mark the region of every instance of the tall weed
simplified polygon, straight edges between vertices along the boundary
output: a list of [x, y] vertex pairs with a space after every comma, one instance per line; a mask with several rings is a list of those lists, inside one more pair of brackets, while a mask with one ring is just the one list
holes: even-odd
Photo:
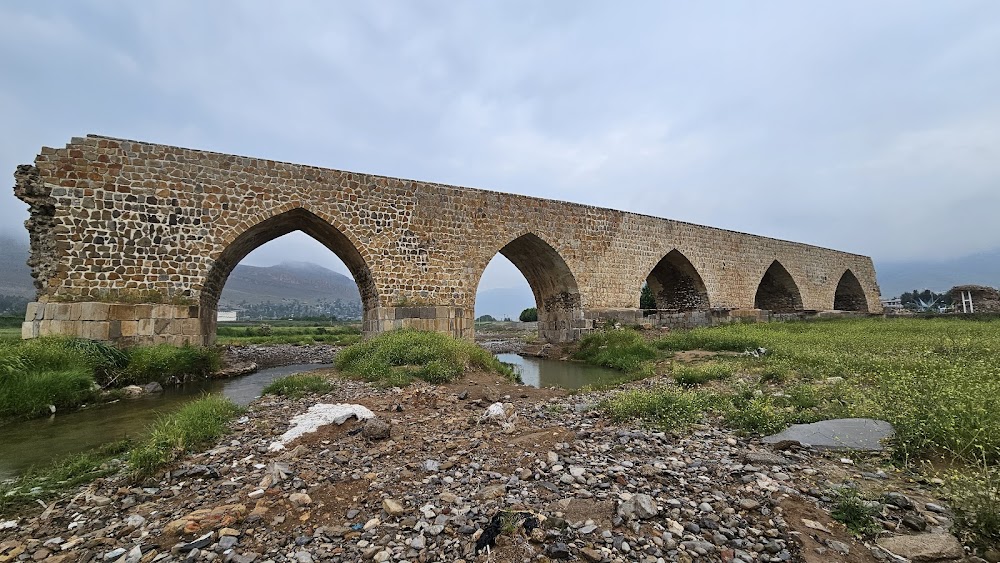
[[573, 357], [591, 364], [618, 370], [628, 374], [643, 375], [653, 375], [653, 360], [657, 357], [657, 353], [642, 334], [632, 329], [612, 329], [596, 331], [584, 336], [581, 340], [578, 348]]
[[468, 370], [482, 370], [497, 373], [511, 379], [516, 378], [511, 368], [503, 364], [490, 353], [471, 342], [457, 339], [441, 333], [405, 329], [384, 333], [349, 347], [340, 352], [335, 359], [336, 368], [367, 380], [396, 385], [406, 384], [415, 377], [433, 383], [444, 383], [452, 381]]

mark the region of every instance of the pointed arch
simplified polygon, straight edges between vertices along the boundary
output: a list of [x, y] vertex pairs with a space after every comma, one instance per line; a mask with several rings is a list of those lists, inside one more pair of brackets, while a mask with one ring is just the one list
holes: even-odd
[[313, 238], [337, 255], [349, 270], [358, 286], [365, 320], [377, 305], [377, 293], [369, 266], [357, 247], [346, 234], [326, 220], [303, 208], [297, 207], [268, 218], [252, 226], [239, 235], [215, 258], [201, 291], [199, 316], [206, 345], [213, 343], [216, 331], [216, 314], [218, 302], [227, 279], [237, 264], [252, 251], [270, 241], [295, 231], [301, 231]]
[[708, 310], [710, 306], [707, 289], [699, 273], [692, 263], [678, 250], [674, 249], [662, 258], [650, 272], [645, 280], [651, 291], [658, 310], [670, 310], [682, 312], [701, 310]]
[[554, 247], [534, 233], [529, 232], [521, 235], [504, 245], [498, 252], [510, 261], [523, 275], [532, 291], [538, 312], [539, 335], [545, 340], [551, 342], [562, 342], [574, 340], [578, 335], [583, 317], [582, 299], [575, 276], [566, 261]]
[[766, 310], [776, 313], [789, 313], [803, 310], [802, 298], [797, 285], [790, 274], [779, 261], [774, 260], [768, 268], [760, 281], [754, 298], [755, 308]]
[[868, 312], [868, 303], [863, 289], [859, 281], [850, 269], [847, 269], [841, 277], [837, 286], [834, 297], [833, 309], [841, 311], [851, 311]]

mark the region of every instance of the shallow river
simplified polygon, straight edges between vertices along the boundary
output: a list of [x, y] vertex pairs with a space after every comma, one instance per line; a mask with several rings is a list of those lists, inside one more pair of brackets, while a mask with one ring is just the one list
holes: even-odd
[[[302, 364], [265, 369], [250, 375], [230, 379], [201, 381], [181, 387], [167, 388], [165, 392], [54, 415], [48, 418], [36, 419], [0, 426], [0, 480], [11, 478], [34, 466], [42, 466], [53, 460], [125, 438], [140, 436], [159, 415], [176, 410], [189, 401], [204, 393], [221, 393], [238, 404], [245, 405], [260, 395], [262, 389], [273, 380], [290, 374], [324, 368], [328, 366], [313, 364]], [[571, 389], [613, 381], [620, 374], [612, 370], [571, 362], [524, 357], [513, 354], [497, 354], [498, 359], [515, 367], [525, 384], [537, 387], [552, 386]]]
[[54, 415], [50, 417], [12, 423], [0, 427], [0, 480], [13, 477], [33, 466], [39, 466], [64, 456], [85, 451], [109, 442], [140, 435], [160, 414], [171, 412], [204, 393], [221, 393], [238, 404], [248, 405], [270, 381], [286, 375], [328, 367], [316, 364], [302, 364], [265, 369], [244, 377], [201, 381], [183, 386], [167, 388], [164, 392]]
[[523, 384], [535, 387], [557, 387], [567, 389], [579, 389], [588, 385], [599, 385], [613, 382], [621, 379], [622, 373], [606, 368], [580, 363], [530, 357], [523, 357], [516, 354], [496, 354], [497, 359], [505, 363], [512, 364], [521, 377]]

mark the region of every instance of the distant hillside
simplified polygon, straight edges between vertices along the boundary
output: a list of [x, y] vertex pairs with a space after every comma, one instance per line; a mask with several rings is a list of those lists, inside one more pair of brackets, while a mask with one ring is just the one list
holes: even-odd
[[235, 308], [239, 303], [256, 304], [268, 301], [275, 302], [290, 300], [297, 300], [308, 303], [331, 302], [338, 300], [354, 303], [360, 303], [360, 297], [357, 286], [353, 279], [318, 265], [306, 262], [289, 262], [278, 265], [265, 267], [238, 265], [229, 276], [220, 299], [220, 308]]
[[29, 255], [29, 245], [27, 239], [19, 239], [12, 236], [0, 234], [0, 295], [13, 296], [28, 298], [33, 298], [35, 294], [33, 283], [29, 268], [26, 263]]
[[966, 284], [977, 284], [995, 287], [1000, 287], [1000, 248], [955, 259], [899, 262], [886, 262], [880, 261], [875, 264], [878, 280], [883, 297], [895, 297], [907, 291], [929, 289], [936, 292], [943, 292], [957, 285]]
[[518, 316], [523, 309], [535, 306], [535, 299], [528, 285], [511, 288], [500, 288], [484, 290], [477, 293], [475, 309], [475, 316], [490, 315], [498, 319], [509, 317], [513, 320], [517, 320]]

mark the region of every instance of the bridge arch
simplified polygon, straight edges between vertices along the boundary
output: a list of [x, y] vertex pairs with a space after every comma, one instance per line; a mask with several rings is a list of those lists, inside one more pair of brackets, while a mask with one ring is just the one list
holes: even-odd
[[201, 290], [199, 312], [203, 338], [206, 345], [214, 342], [216, 331], [216, 313], [219, 299], [227, 279], [237, 264], [252, 251], [270, 241], [295, 231], [301, 231], [313, 238], [337, 255], [349, 270], [358, 286], [362, 302], [363, 318], [367, 321], [378, 304], [378, 295], [370, 268], [359, 247], [346, 233], [331, 222], [301, 207], [295, 207], [254, 224], [235, 237], [215, 257]]
[[777, 313], [789, 313], [803, 310], [803, 302], [798, 286], [789, 272], [778, 260], [774, 260], [763, 275], [756, 291], [753, 307]]
[[[581, 331], [583, 319], [583, 306], [581, 293], [575, 276], [564, 258], [554, 247], [534, 233], [528, 232], [513, 239], [497, 251], [511, 262], [523, 275], [532, 291], [538, 313], [538, 328], [540, 337], [549, 342], [563, 342], [575, 340]], [[480, 279], [485, 266], [478, 271]]]
[[857, 278], [851, 270], [847, 268], [840, 279], [837, 286], [834, 297], [833, 310], [848, 311], [868, 312], [869, 309], [864, 290]]
[[662, 258], [653, 268], [647, 276], [646, 281], [651, 291], [656, 304], [656, 308], [660, 310], [671, 310], [681, 312], [701, 310], [708, 310], [710, 306], [707, 288], [701, 276], [693, 264], [678, 249], [673, 249]]

